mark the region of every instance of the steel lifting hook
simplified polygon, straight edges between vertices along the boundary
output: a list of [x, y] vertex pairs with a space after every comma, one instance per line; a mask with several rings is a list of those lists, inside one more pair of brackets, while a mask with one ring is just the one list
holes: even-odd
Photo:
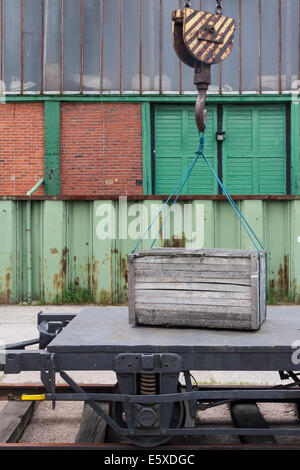
[[194, 83], [196, 86], [198, 91], [198, 95], [195, 106], [195, 119], [197, 127], [200, 132], [204, 132], [206, 125], [207, 112], [205, 108], [206, 102], [206, 94], [208, 87], [211, 82], [210, 65], [206, 64], [203, 62], [195, 63]]

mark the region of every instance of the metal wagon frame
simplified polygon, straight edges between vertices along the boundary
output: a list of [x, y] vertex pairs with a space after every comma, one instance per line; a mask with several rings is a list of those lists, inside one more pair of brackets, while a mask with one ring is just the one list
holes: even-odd
[[[113, 314], [111, 308], [85, 308], [78, 315], [62, 313], [51, 314], [39, 312], [38, 319], [39, 339], [6, 346], [4, 363], [0, 364], [0, 369], [6, 374], [16, 374], [22, 371], [39, 371], [47, 393], [37, 398], [52, 401], [54, 407], [56, 401], [83, 401], [89, 404], [97, 414], [101, 416], [115, 432], [140, 446], [148, 447], [163, 444], [173, 436], [218, 435], [300, 435], [300, 428], [235, 428], [194, 426], [196, 415], [199, 410], [234, 402], [279, 402], [300, 403], [300, 375], [295, 371], [295, 347], [299, 324], [296, 312], [280, 313], [271, 313], [259, 332], [235, 332], [195, 329], [132, 327], [127, 322], [127, 307], [113, 307]], [[241, 371], [279, 371], [280, 379], [290, 379], [290, 383], [269, 387], [228, 387], [213, 389], [192, 384], [190, 371], [200, 370]], [[69, 375], [71, 371], [109, 371], [117, 373], [117, 393], [86, 393]], [[58, 372], [73, 392], [59, 393], [56, 389], [56, 376]], [[98, 402], [110, 402], [112, 412], [107, 413]], [[180, 389], [179, 382], [180, 374], [184, 375], [185, 385]], [[24, 349], [39, 341], [39, 349]], [[23, 395], [22, 399], [34, 400], [31, 395]]]

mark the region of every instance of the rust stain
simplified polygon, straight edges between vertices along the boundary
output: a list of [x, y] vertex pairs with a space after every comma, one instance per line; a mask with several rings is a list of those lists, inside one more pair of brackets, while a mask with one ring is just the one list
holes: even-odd
[[[66, 247], [62, 249], [62, 253], [60, 261], [60, 265], [61, 267], [58, 273], [54, 274], [53, 279], [53, 286], [57, 296], [57, 291], [59, 291], [63, 294], [65, 283], [67, 270], [68, 248]], [[56, 248], [55, 248], [50, 251], [53, 253], [55, 253]], [[44, 296], [44, 291], [43, 294]]]
[[2, 277], [0, 277], [0, 286], [2, 283], [3, 287], [3, 291], [0, 291], [0, 303], [4, 304], [8, 304], [11, 303], [12, 299], [11, 298], [12, 291], [11, 286], [11, 269], [6, 273], [5, 278], [5, 288], [3, 284], [4, 278]]
[[286, 296], [288, 294], [289, 290], [289, 275], [288, 256], [284, 254], [284, 262], [283, 267], [281, 263], [278, 272], [278, 288], [282, 296]]
[[68, 253], [69, 251], [67, 247], [65, 247], [62, 251], [61, 265], [62, 267], [62, 274], [64, 278], [66, 277], [67, 269], [67, 265]]
[[104, 289], [101, 289], [100, 293], [100, 297], [99, 300], [101, 305], [109, 305], [107, 304], [111, 303], [111, 299], [108, 291]]
[[125, 258], [121, 258], [121, 272], [125, 282], [124, 289], [127, 289], [128, 279], [128, 272], [127, 259]]
[[87, 266], [88, 276], [88, 288], [91, 289], [91, 265], [89, 261]]
[[[162, 215], [160, 212], [159, 217], [159, 227], [161, 227], [163, 222]], [[162, 232], [164, 231], [160, 230], [159, 234], [159, 238], [161, 242], [162, 240]]]
[[5, 277], [6, 289], [6, 299], [7, 303], [11, 303], [11, 273], [9, 272], [8, 271]]
[[182, 231], [182, 237], [180, 238], [175, 238], [174, 235], [173, 235], [171, 240], [165, 240], [164, 243], [164, 247], [171, 247], [180, 248], [184, 248], [186, 244], [185, 234]]
[[55, 274], [54, 273], [53, 280], [53, 284], [55, 291], [62, 290], [63, 288], [63, 283], [61, 270], [59, 273]]
[[56, 248], [51, 248], [50, 250], [51, 254], [57, 254], [58, 253], [58, 249]]
[[99, 266], [99, 262], [98, 260], [94, 260], [92, 266], [92, 271], [93, 275], [92, 275], [93, 293], [96, 299], [97, 297], [98, 299], [98, 284]]
[[[299, 300], [300, 302], [300, 297], [296, 292], [296, 283], [293, 279], [290, 283], [289, 272], [289, 260], [288, 255], [284, 255], [283, 264], [281, 262], [276, 276], [269, 280], [268, 286], [269, 290], [269, 299], [270, 303], [287, 302], [293, 302]], [[270, 274], [274, 274], [273, 270]]]

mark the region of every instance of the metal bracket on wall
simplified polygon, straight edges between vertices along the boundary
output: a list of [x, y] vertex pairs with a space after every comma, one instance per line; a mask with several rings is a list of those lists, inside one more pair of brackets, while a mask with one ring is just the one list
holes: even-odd
[[46, 195], [58, 195], [60, 192], [60, 171], [59, 164], [60, 142], [60, 103], [57, 101], [45, 101], [45, 173], [45, 191]]

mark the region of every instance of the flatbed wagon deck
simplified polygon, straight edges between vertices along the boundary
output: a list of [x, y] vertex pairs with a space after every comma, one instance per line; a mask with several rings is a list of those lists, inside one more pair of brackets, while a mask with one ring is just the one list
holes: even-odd
[[300, 340], [300, 312], [292, 310], [285, 313], [272, 310], [268, 315], [267, 321], [262, 325], [259, 331], [246, 331], [216, 330], [196, 328], [187, 328], [136, 326], [128, 325], [128, 309], [124, 307], [108, 308], [84, 308], [48, 346], [47, 350], [52, 353], [103, 353], [107, 355], [127, 352], [158, 353], [178, 353], [182, 354], [189, 369], [198, 370], [293, 370], [296, 364], [292, 362], [296, 348], [295, 341]]
[[[165, 443], [175, 435], [227, 434], [246, 435], [300, 434], [300, 429], [241, 428], [237, 429], [194, 427], [197, 412], [226, 403], [231, 405], [237, 401], [245, 403], [266, 402], [292, 402], [300, 409], [300, 381], [297, 372], [300, 354], [300, 314], [297, 308], [283, 310], [271, 309], [266, 320], [259, 331], [232, 331], [192, 328], [133, 326], [128, 324], [128, 309], [124, 307], [85, 307], [79, 314], [58, 313], [54, 314], [38, 313], [39, 349], [25, 349], [32, 341], [6, 346], [5, 361], [0, 362], [0, 370], [7, 374], [35, 370], [40, 371], [42, 381], [47, 392], [42, 398], [54, 402], [59, 400], [70, 401], [85, 401], [114, 431], [140, 446], [155, 446]], [[245, 388], [236, 387], [213, 390], [192, 382], [191, 370], [278, 371], [281, 379], [290, 379], [289, 383], [272, 387]], [[72, 379], [72, 371], [109, 370], [116, 372], [117, 386], [114, 392], [87, 392]], [[62, 393], [56, 383], [57, 372], [65, 381], [73, 392]], [[23, 399], [34, 399], [25, 395]], [[103, 409], [100, 403], [106, 403]], [[107, 401], [110, 405], [108, 414]]]

